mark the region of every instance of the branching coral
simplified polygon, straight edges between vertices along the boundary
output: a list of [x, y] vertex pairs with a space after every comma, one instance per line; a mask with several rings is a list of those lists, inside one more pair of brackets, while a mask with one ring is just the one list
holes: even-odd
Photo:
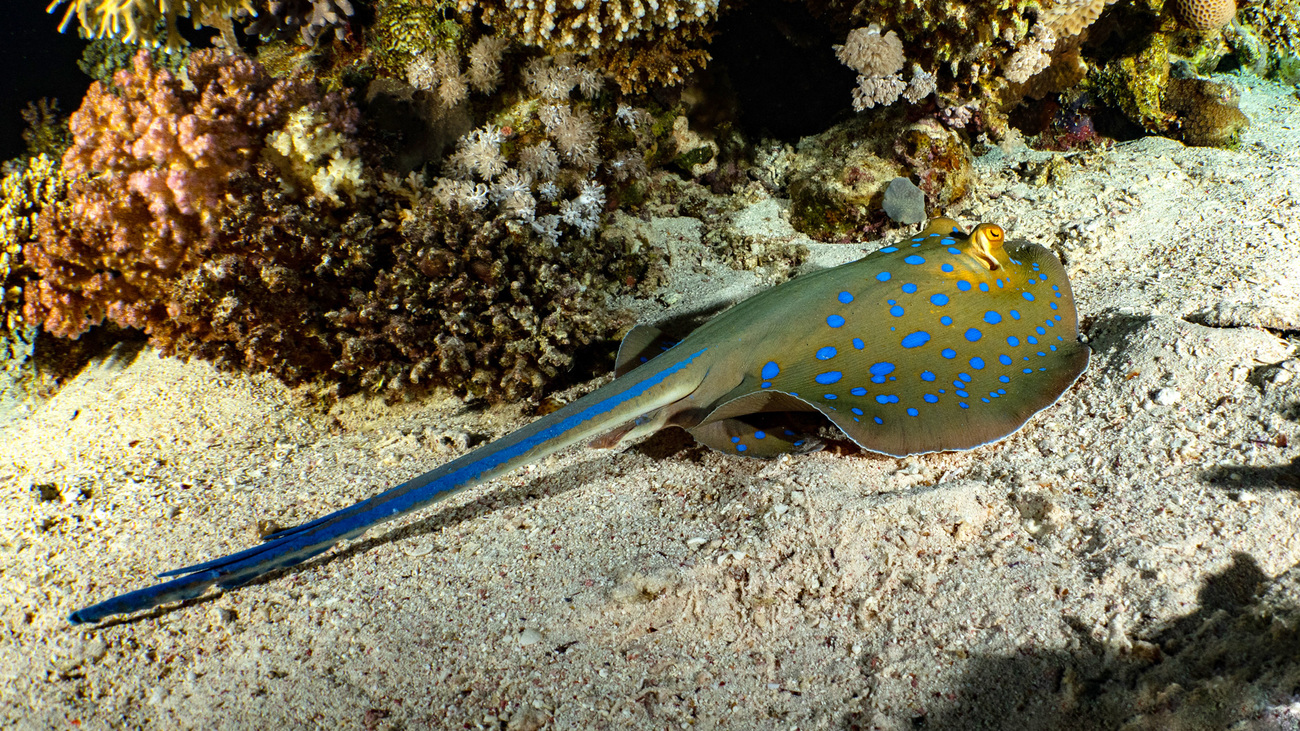
[[251, 15], [256, 14], [250, 0], [53, 0], [47, 8], [51, 12], [64, 4], [68, 6], [60, 24], [60, 30], [65, 30], [75, 16], [85, 35], [98, 38], [115, 38], [126, 42], [154, 44], [158, 42], [156, 30], [160, 25], [166, 28], [166, 46], [173, 48], [184, 44], [175, 24], [178, 17], [190, 17], [197, 22], [212, 25], [224, 24], [233, 16], [243, 13]]
[[254, 62], [205, 50], [191, 55], [187, 85], [167, 71], [153, 68], [146, 53], [137, 54], [132, 71], [119, 71], [114, 80], [120, 96], [101, 83], [93, 84], [81, 108], [70, 119], [74, 142], [63, 157], [64, 174], [78, 177], [69, 186], [67, 207], [41, 219], [39, 243], [30, 247], [29, 262], [42, 279], [27, 291], [26, 316], [54, 334], [73, 338], [104, 319], [150, 332], [166, 319], [167, 287], [182, 271], [199, 265], [218, 241], [217, 226], [227, 207], [228, 179], [249, 169], [263, 152], [268, 134], [284, 130], [295, 112], [307, 110], [328, 130], [346, 135], [354, 127], [357, 116], [333, 96], [322, 97], [313, 86], [292, 80], [273, 80]]
[[[602, 76], [570, 54], [534, 59], [521, 71], [525, 90], [533, 95], [500, 114], [501, 127], [491, 122], [463, 136], [443, 164], [443, 176], [429, 186], [444, 206], [479, 211], [490, 208], [510, 220], [527, 223], [542, 240], [556, 243], [568, 233], [582, 239], [597, 232], [604, 212], [607, 183], [630, 183], [646, 173], [644, 149], [650, 143], [650, 115], [626, 105], [599, 111], [588, 100], [602, 89]], [[612, 131], [632, 138], [621, 143], [614, 142]], [[598, 179], [603, 159], [609, 178]]]
[[[72, 121], [73, 145], [64, 156], [64, 170], [75, 175], [62, 207], [44, 211], [28, 258], [39, 279], [25, 290], [25, 316], [58, 336], [75, 336], [104, 319], [145, 330], [162, 353], [209, 359], [224, 367], [271, 372], [291, 383], [322, 377], [337, 383], [396, 393], [414, 386], [442, 386], [496, 400], [534, 396], [572, 366], [574, 350], [626, 324], [603, 308], [605, 293], [628, 286], [643, 275], [650, 254], [591, 244], [613, 190], [600, 161], [614, 154], [625, 179], [635, 174], [640, 151], [628, 126], [650, 128], [645, 112], [597, 109], [574, 94], [600, 86], [570, 60], [547, 61], [554, 73], [577, 79], [564, 98], [529, 98], [504, 111], [513, 130], [489, 122], [466, 136], [446, 166], [448, 175], [427, 186], [417, 177], [374, 179], [356, 144], [356, 112], [339, 99], [295, 78], [273, 80], [253, 61], [196, 51], [187, 72], [191, 87], [141, 56], [109, 86], [96, 84]], [[492, 81], [494, 53], [471, 54], [465, 76]], [[620, 142], [596, 130], [613, 129]]]

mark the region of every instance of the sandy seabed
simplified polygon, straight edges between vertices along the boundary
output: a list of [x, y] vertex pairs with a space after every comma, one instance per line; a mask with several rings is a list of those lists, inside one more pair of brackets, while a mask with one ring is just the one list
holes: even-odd
[[[1238, 151], [1190, 148], [1155, 137], [1076, 155], [998, 149], [978, 159], [976, 190], [956, 214], [963, 222], [993, 221], [1064, 256], [1093, 353], [1092, 366], [1062, 400], [1008, 440], [972, 451], [892, 460], [838, 444], [820, 453], [766, 461], [720, 456], [671, 431], [621, 452], [574, 449], [371, 532], [365, 538], [258, 584], [88, 629], [67, 624], [69, 611], [149, 583], [152, 574], [254, 545], [260, 527], [301, 523], [409, 478], [534, 418], [516, 406], [473, 411], [454, 398], [399, 405], [352, 397], [322, 414], [270, 378], [234, 376], [119, 346], [46, 400], [19, 405], [0, 426], [0, 725], [12, 728], [738, 728], [1295, 729], [1300, 727], [1300, 404], [1300, 107], [1294, 88], [1233, 76], [1252, 124]], [[728, 270], [700, 244], [701, 222], [678, 217], [645, 225], [673, 269], [673, 292], [638, 306], [649, 320], [754, 292], [760, 277]], [[736, 227], [796, 244], [779, 200], [761, 200], [734, 217]], [[861, 247], [812, 246], [814, 266], [835, 264], [880, 244]]]

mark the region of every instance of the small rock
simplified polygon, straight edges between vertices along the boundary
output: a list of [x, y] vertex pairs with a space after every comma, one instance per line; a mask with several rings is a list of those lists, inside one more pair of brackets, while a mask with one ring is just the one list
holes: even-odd
[[925, 200], [924, 194], [910, 179], [903, 177], [897, 177], [890, 182], [885, 190], [882, 208], [891, 219], [898, 223], [909, 224], [920, 223], [926, 219]]
[[1170, 388], [1161, 388], [1154, 392], [1151, 397], [1152, 401], [1159, 406], [1171, 406], [1177, 403], [1181, 400], [1181, 395], [1177, 390]]
[[525, 647], [542, 641], [543, 637], [542, 633], [535, 629], [531, 628], [526, 628], [518, 635], [518, 642], [521, 647]]

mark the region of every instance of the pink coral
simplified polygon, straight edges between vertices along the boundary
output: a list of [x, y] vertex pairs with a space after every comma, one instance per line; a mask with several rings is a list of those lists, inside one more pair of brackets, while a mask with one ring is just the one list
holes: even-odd
[[169, 327], [166, 302], [170, 285], [186, 271], [199, 265], [218, 244], [221, 219], [228, 207], [229, 179], [247, 171], [259, 160], [267, 134], [284, 126], [294, 110], [313, 108], [343, 131], [350, 131], [356, 120], [336, 97], [322, 97], [313, 85], [291, 79], [273, 80], [257, 63], [245, 58], [225, 56], [216, 51], [194, 52], [188, 68], [188, 85], [168, 71], [154, 68], [146, 51], [135, 56], [132, 69], [117, 72], [113, 90], [101, 83], [94, 84], [69, 124], [75, 141], [63, 157], [63, 170], [72, 179], [66, 209], [41, 221], [39, 241], [28, 249], [28, 260], [41, 278], [28, 292], [25, 316], [58, 336], [75, 337], [107, 317], [119, 325], [140, 328], [152, 334], [158, 326]]

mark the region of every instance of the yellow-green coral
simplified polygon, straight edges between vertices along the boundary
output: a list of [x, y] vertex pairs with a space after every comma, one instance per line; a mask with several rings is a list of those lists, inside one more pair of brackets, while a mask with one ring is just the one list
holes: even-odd
[[170, 49], [183, 45], [176, 24], [177, 17], [190, 17], [197, 23], [217, 25], [240, 13], [256, 15], [250, 0], [53, 0], [47, 8], [48, 13], [66, 4], [67, 8], [59, 26], [60, 31], [65, 30], [75, 16], [84, 35], [96, 38], [115, 38], [128, 43], [158, 44], [156, 30], [162, 23], [168, 32], [164, 42]]
[[1094, 80], [1101, 98], [1119, 108], [1126, 116], [1149, 132], [1158, 133], [1167, 129], [1172, 120], [1171, 115], [1163, 109], [1161, 101], [1169, 76], [1170, 69], [1168, 37], [1165, 33], [1154, 33], [1137, 52], [1112, 61], [1096, 75]]
[[63, 206], [67, 184], [55, 159], [48, 155], [42, 154], [31, 159], [24, 169], [10, 173], [0, 183], [0, 340], [7, 339], [8, 334], [16, 332], [24, 326], [21, 314], [23, 275], [23, 246], [34, 238], [36, 217], [43, 211], [54, 206]]
[[463, 32], [462, 28], [466, 18], [459, 16], [451, 0], [416, 3], [405, 0], [381, 0], [376, 7], [374, 22], [368, 30], [368, 41], [373, 58], [378, 65], [394, 75], [404, 78], [407, 65], [417, 57], [442, 49], [458, 49]]

